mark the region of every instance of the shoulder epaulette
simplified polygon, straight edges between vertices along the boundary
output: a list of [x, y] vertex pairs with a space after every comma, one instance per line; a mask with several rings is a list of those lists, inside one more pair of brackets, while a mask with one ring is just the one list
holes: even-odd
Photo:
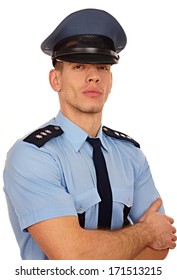
[[56, 137], [60, 136], [63, 132], [63, 130], [58, 126], [48, 125], [48, 126], [41, 128], [35, 131], [26, 137], [23, 141], [26, 142], [33, 144], [40, 148], [41, 147], [50, 140], [55, 137]]
[[114, 130], [111, 129], [105, 126], [103, 126], [103, 128], [102, 128], [104, 133], [109, 136], [115, 138], [120, 139], [118, 140], [123, 140], [128, 141], [132, 143], [137, 147], [140, 148], [140, 144], [133, 139], [129, 136], [124, 133]]

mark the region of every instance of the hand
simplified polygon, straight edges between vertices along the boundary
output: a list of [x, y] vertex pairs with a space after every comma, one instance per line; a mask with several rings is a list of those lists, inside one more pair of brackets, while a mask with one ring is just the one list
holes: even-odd
[[177, 238], [176, 233], [176, 229], [173, 225], [174, 221], [173, 218], [170, 217], [164, 214], [159, 213], [157, 212], [160, 207], [161, 207], [162, 203], [162, 202], [161, 198], [158, 198], [150, 207], [144, 214], [140, 219], [139, 222], [143, 222], [146, 223], [151, 230], [150, 235], [151, 233], [152, 239], [152, 240], [149, 245], [152, 249], [160, 250], [165, 249], [174, 249], [176, 246], [176, 242]]

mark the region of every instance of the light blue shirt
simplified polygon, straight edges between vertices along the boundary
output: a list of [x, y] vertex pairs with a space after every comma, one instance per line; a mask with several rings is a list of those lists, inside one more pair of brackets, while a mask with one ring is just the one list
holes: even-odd
[[[39, 148], [35, 145], [23, 141], [23, 139], [18, 140], [8, 153], [4, 173], [4, 188], [6, 195], [10, 219], [17, 241], [19, 245], [22, 259], [48, 259], [45, 255], [36, 242], [32, 238], [27, 229], [31, 225], [52, 218], [71, 215], [76, 216], [80, 213], [85, 212], [85, 229], [96, 229], [98, 217], [98, 205], [101, 200], [97, 191], [95, 170], [92, 158], [92, 148], [86, 140], [88, 134], [83, 130], [63, 116], [60, 111], [58, 116], [43, 126], [50, 124], [60, 126], [64, 134], [52, 139]], [[124, 205], [131, 207], [129, 215], [132, 220], [135, 224], [144, 212], [159, 195], [159, 194], [154, 184], [148, 163], [141, 149], [134, 146], [131, 142], [119, 140], [108, 136], [100, 129], [97, 136], [101, 139], [103, 146], [102, 150], [106, 161], [112, 190], [113, 202], [112, 229], [121, 228], [123, 224], [123, 211]]]

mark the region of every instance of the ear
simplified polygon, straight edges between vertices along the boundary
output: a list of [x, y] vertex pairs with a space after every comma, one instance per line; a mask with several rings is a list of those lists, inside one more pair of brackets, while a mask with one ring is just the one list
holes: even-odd
[[59, 74], [60, 76], [59, 72], [54, 69], [52, 69], [51, 71], [50, 69], [49, 76], [49, 81], [51, 86], [54, 91], [59, 92], [60, 90], [60, 82], [59, 84], [60, 79]]

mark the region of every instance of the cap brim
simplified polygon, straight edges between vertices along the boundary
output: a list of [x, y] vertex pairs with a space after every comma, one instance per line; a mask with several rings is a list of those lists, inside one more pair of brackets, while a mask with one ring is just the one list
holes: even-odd
[[59, 61], [63, 61], [76, 63], [93, 64], [116, 64], [118, 63], [118, 59], [113, 58], [115, 57], [110, 57], [105, 55], [91, 54], [74, 54], [70, 55], [65, 55], [59, 56], [53, 60]]
[[66, 54], [62, 49], [62, 53], [61, 51], [55, 51], [52, 57], [53, 60], [56, 61], [54, 60], [61, 61], [59, 60], [70, 62], [82, 63], [91, 64], [101, 64], [99, 63], [106, 64], [114, 64], [118, 63], [119, 57], [117, 53], [111, 50], [108, 50], [96, 48], [74, 48], [71, 50], [70, 48], [70, 51], [66, 51]]

